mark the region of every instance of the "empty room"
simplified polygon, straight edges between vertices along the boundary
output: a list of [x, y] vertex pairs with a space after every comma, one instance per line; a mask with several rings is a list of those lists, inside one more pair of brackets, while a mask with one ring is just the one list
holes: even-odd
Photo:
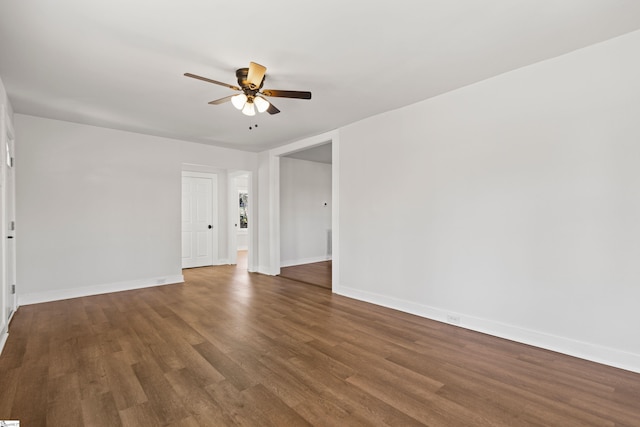
[[640, 119], [640, 2], [633, 0], [402, 0], [394, 2], [205, 1], [107, 2], [27, 0], [0, 4], [0, 424], [30, 426], [640, 426]]

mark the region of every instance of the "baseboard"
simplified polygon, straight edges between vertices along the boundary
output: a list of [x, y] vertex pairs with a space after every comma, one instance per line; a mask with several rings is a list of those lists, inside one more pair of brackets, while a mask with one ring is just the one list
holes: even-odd
[[0, 334], [0, 355], [2, 355], [3, 350], [6, 343], [9, 335], [8, 332], [4, 331], [1, 333]]
[[331, 255], [324, 255], [324, 256], [304, 258], [302, 259], [293, 260], [281, 261], [281, 267], [287, 267], [306, 264], [321, 262], [327, 261], [331, 260]]
[[8, 327], [10, 322], [10, 318], [2, 327], [0, 330], [0, 355], [1, 355], [8, 338]]
[[277, 275], [277, 273], [274, 273], [270, 266], [259, 265], [256, 271], [258, 273], [266, 275], [273, 276]]
[[8, 339], [9, 333], [9, 325], [10, 325], [13, 318], [13, 317], [18, 309], [18, 307], [16, 307], [12, 312], [0, 331], [0, 356], [2, 353], [5, 345]]
[[18, 300], [20, 306], [67, 299], [82, 297], [101, 294], [115, 292], [158, 286], [185, 282], [183, 275], [173, 275], [128, 281], [84, 287], [29, 293], [19, 295]]
[[503, 323], [444, 310], [437, 308], [370, 292], [364, 291], [346, 286], [333, 287], [333, 292], [337, 294], [378, 305], [390, 308], [475, 331], [541, 348], [606, 365], [634, 372], [640, 373], [640, 355], [554, 335], [526, 329]]
[[9, 326], [11, 322], [12, 318], [15, 313], [15, 309], [14, 311], [9, 318], [5, 323], [0, 330], [0, 355], [1, 355], [8, 338], [9, 334]]

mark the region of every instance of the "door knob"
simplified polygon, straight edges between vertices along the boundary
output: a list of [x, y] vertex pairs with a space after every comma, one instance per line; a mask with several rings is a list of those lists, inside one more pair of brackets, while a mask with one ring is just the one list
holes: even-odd
[[212, 229], [213, 228], [212, 225], [208, 225], [208, 229]]

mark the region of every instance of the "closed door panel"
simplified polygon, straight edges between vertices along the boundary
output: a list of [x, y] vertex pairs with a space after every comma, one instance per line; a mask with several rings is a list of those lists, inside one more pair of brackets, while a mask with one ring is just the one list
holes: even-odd
[[217, 176], [212, 174], [198, 174], [184, 172], [182, 181], [182, 267], [187, 268], [213, 265], [217, 257], [217, 230], [215, 226], [215, 204], [217, 188]]

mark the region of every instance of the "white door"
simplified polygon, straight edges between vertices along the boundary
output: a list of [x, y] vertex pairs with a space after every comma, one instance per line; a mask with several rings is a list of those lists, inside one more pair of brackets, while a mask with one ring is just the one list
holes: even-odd
[[1, 152], [0, 158], [2, 162], [0, 169], [2, 171], [0, 181], [0, 195], [2, 208], [0, 213], [2, 230], [0, 237], [3, 241], [0, 248], [2, 269], [1, 273], [2, 291], [2, 304], [0, 324], [0, 331], [4, 323], [10, 318], [16, 307], [15, 288], [15, 201], [14, 193], [15, 189], [15, 178], [14, 161], [13, 157], [14, 147], [12, 135], [8, 126], [8, 120], [5, 116]]
[[[5, 170], [6, 177], [5, 178], [6, 189], [5, 196], [5, 215], [6, 221], [5, 225], [6, 237], [5, 255], [6, 261], [5, 267], [7, 294], [7, 320], [11, 317], [16, 305], [15, 296], [15, 233], [14, 184], [14, 174], [12, 148], [8, 148], [8, 164]], [[11, 144], [10, 139], [7, 143]]]
[[228, 242], [229, 264], [237, 264], [237, 234], [239, 225], [238, 216], [237, 179], [234, 175], [229, 177], [228, 196], [229, 194], [228, 203], [229, 211], [228, 216], [230, 218], [229, 223]]
[[182, 268], [189, 268], [213, 265], [217, 258], [217, 249], [218, 243], [217, 234], [217, 175], [189, 172], [183, 172], [182, 181]]

